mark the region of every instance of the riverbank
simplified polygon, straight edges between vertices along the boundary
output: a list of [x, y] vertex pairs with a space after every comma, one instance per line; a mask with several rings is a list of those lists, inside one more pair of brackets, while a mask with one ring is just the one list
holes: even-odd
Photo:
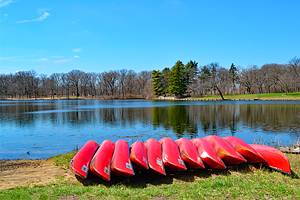
[[68, 96], [63, 96], [59, 97], [55, 96], [56, 97], [46, 97], [28, 98], [0, 98], [0, 100], [15, 101], [24, 101], [29, 100], [27, 101], [42, 100], [139, 100], [146, 100], [145, 98], [139, 97], [134, 97], [122, 98], [114, 97], [116, 98], [108, 97], [102, 97], [104, 96], [98, 97], [80, 97], [72, 96], [66, 97]]
[[0, 164], [0, 199], [93, 199], [97, 198], [106, 199], [178, 199], [238, 199], [298, 199], [300, 195], [299, 187], [300, 181], [296, 174], [300, 175], [300, 154], [287, 154], [294, 172], [294, 176], [289, 176], [273, 171], [255, 166], [246, 166], [235, 168], [231, 168], [224, 171], [209, 171], [191, 172], [163, 177], [154, 177], [150, 176], [138, 177], [131, 179], [120, 179], [110, 184], [93, 180], [93, 181], [83, 184], [76, 180], [69, 168], [69, 163], [74, 154], [74, 152], [57, 156], [47, 160], [25, 161], [1, 161]]
[[[244, 100], [266, 100], [271, 101], [271, 100], [275, 101], [296, 100], [300, 100], [300, 92], [295, 92], [297, 93], [273, 93], [253, 94], [240, 94], [228, 95], [224, 95], [225, 100], [231, 100], [235, 101]], [[160, 97], [156, 99], [158, 100], [172, 100], [191, 101], [222, 101], [221, 97], [217, 95], [209, 95], [211, 96], [195, 97], [180, 98], [170, 97]]]
[[[180, 98], [170, 97], [147, 98], [137, 97], [122, 98], [100, 97], [80, 97], [72, 96], [68, 97], [64, 96], [60, 97], [55, 96], [54, 98], [49, 97], [31, 98], [0, 98], [0, 100], [8, 100], [12, 101], [25, 100], [132, 100], [136, 99], [143, 100], [162, 100], [175, 101], [173, 100], [179, 101], [177, 100], [186, 101], [222, 101], [221, 97], [218, 95], [207, 95], [209, 96]], [[251, 94], [240, 94], [228, 95], [224, 95], [225, 100], [232, 100], [236, 101], [243, 100], [267, 100], [271, 101], [271, 100], [275, 101], [277, 100], [281, 101], [290, 100], [300, 100], [300, 92], [295, 92], [293, 93], [273, 93]]]

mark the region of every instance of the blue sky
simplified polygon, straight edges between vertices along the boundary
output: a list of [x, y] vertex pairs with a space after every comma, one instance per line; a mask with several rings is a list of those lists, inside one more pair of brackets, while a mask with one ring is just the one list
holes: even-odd
[[33, 0], [0, 0], [0, 73], [8, 73], [23, 70], [34, 70], [39, 73], [67, 72], [73, 69], [79, 69], [90, 72], [98, 72], [125, 68], [139, 71], [157, 69], [172, 65], [179, 59], [185, 62], [191, 59], [198, 61], [200, 65], [216, 62], [227, 67], [233, 62], [244, 67], [255, 64], [260, 65], [273, 62], [280, 63], [285, 63], [295, 56], [300, 56], [300, 1], [294, 0], [251, 0], [246, 1], [234, 0], [157, 0], [127, 0], [120, 1], [80, 0], [53, 0], [49, 1]]

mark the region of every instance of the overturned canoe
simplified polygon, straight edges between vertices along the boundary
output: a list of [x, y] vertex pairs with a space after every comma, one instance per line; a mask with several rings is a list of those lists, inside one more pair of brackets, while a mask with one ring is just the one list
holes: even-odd
[[250, 146], [256, 150], [263, 158], [265, 161], [267, 166], [274, 169], [282, 172], [287, 174], [291, 174], [291, 169], [290, 164], [288, 159], [281, 151], [269, 146], [256, 144], [250, 144]]
[[232, 136], [226, 136], [228, 137], [224, 137], [224, 138], [229, 144], [233, 146], [234, 149], [246, 159], [248, 163], [261, 163], [265, 162], [262, 156], [253, 148], [248, 144], [243, 141], [242, 139]]
[[83, 179], [86, 179], [88, 175], [89, 167], [91, 161], [95, 153], [99, 146], [95, 141], [90, 140], [81, 148], [73, 158], [71, 161], [71, 168], [75, 174]]
[[234, 165], [241, 164], [247, 162], [247, 160], [234, 149], [227, 141], [220, 137], [218, 136], [212, 135], [204, 138], [215, 150], [217, 153], [217, 154], [222, 160], [226, 165]]
[[205, 167], [198, 153], [197, 147], [192, 143], [192, 141], [185, 138], [182, 138], [175, 141], [179, 148], [181, 157], [182, 159], [190, 168], [197, 169], [199, 168], [204, 169]]
[[147, 151], [145, 146], [143, 142], [139, 141], [135, 141], [131, 146], [130, 151], [130, 160], [140, 168], [144, 169], [148, 169], [149, 168], [148, 166]]
[[195, 138], [197, 139], [192, 139], [193, 144], [197, 147], [199, 155], [204, 164], [210, 168], [215, 169], [225, 169], [226, 167], [224, 163], [218, 156], [216, 152], [209, 143], [205, 140], [201, 138]]
[[149, 168], [158, 173], [162, 175], [166, 175], [166, 174], [162, 160], [162, 150], [160, 142], [152, 138], [146, 141], [145, 144], [147, 151], [147, 156], [148, 160]]
[[180, 155], [180, 153], [177, 145], [175, 141], [174, 141], [170, 138], [163, 138], [159, 141], [162, 145], [162, 158], [164, 165], [168, 167], [173, 170], [185, 170], [187, 169]]
[[112, 158], [114, 151], [114, 146], [115, 146], [113, 142], [109, 140], [104, 140], [96, 152], [90, 164], [90, 171], [99, 176], [104, 180], [106, 181], [110, 181], [111, 168], [110, 167]]
[[114, 173], [125, 176], [133, 176], [134, 174], [134, 173], [130, 159], [129, 154], [129, 148], [128, 143], [124, 140], [119, 140], [115, 143], [115, 147], [112, 159], [111, 165], [111, 169]]

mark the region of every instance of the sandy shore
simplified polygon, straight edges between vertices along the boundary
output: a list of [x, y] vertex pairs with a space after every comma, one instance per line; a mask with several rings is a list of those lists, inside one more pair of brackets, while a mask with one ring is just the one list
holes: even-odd
[[0, 189], [6, 189], [24, 186], [37, 185], [45, 185], [55, 181], [60, 177], [65, 176], [71, 177], [72, 175], [67, 171], [59, 167], [55, 166], [53, 162], [48, 160], [0, 160]]

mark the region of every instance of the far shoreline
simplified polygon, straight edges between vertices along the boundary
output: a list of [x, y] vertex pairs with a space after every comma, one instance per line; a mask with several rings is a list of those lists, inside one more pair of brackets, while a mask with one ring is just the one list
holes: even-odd
[[66, 96], [56, 97], [58, 96], [52, 97], [48, 97], [26, 98], [0, 98], [1, 101], [29, 101], [52, 100], [95, 100], [109, 101], [116, 100], [134, 100], [157, 101], [203, 101], [208, 102], [221, 101], [219, 102], [226, 101], [300, 101], [300, 91], [295, 93], [272, 93], [250, 94], [240, 94], [228, 95], [224, 95], [224, 99], [217, 95], [206, 96], [198, 97], [184, 97], [180, 98], [171, 96], [164, 96], [148, 98], [136, 97], [129, 97], [125, 98], [115, 97], [110, 97], [104, 96], [100, 97], [80, 97], [72, 96], [68, 97]]

